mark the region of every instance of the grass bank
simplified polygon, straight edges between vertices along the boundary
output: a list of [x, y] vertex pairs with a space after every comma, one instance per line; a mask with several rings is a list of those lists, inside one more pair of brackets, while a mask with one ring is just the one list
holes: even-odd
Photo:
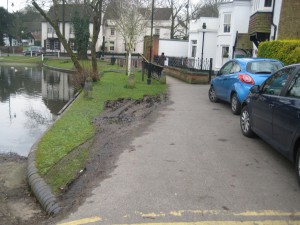
[[21, 56], [1, 56], [0, 58], [0, 62], [9, 63], [41, 63], [42, 61], [41, 56], [33, 57], [28, 56], [24, 56], [20, 55]]
[[[36, 161], [37, 167], [41, 175], [46, 178], [46, 182], [51, 185], [54, 192], [58, 192], [60, 187], [63, 187], [72, 181], [83, 167], [88, 157], [88, 146], [82, 145], [93, 138], [95, 131], [92, 122], [93, 118], [99, 115], [103, 110], [104, 103], [108, 100], [116, 100], [122, 98], [140, 99], [147, 95], [158, 95], [166, 92], [166, 85], [153, 80], [152, 85], [146, 85], [146, 80], [142, 81], [140, 72], [136, 74], [136, 81], [135, 88], [131, 89], [126, 87], [128, 80], [127, 76], [123, 73], [107, 72], [102, 71], [111, 67], [115, 68], [118, 66], [112, 66], [105, 62], [101, 62], [100, 66], [102, 73], [102, 77], [100, 81], [94, 83], [93, 87], [92, 98], [85, 98], [82, 93], [61, 117], [42, 138], [38, 146], [36, 153]], [[55, 165], [76, 150], [78, 153], [72, 160], [64, 161], [63, 166], [59, 168], [59, 172], [50, 172]], [[70, 62], [53, 62], [52, 66], [56, 66], [60, 63], [68, 65]], [[46, 63], [51, 62], [48, 59]]]

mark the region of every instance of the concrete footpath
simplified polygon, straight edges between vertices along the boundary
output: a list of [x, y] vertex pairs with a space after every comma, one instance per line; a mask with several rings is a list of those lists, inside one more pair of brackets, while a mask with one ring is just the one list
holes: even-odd
[[[57, 224], [64, 225], [87, 224], [91, 225], [102, 224], [150, 224], [154, 225], [169, 224], [240, 224], [242, 220], [251, 222], [242, 224], [279, 224], [293, 215], [300, 216], [300, 193], [290, 164], [259, 139], [254, 140], [245, 138], [241, 135], [239, 124], [239, 117], [232, 115], [229, 105], [210, 103], [207, 94], [210, 85], [191, 85], [167, 76], [167, 82], [172, 103], [159, 112], [160, 116], [140, 136], [135, 138], [130, 147], [121, 154], [116, 168], [108, 179], [103, 181], [93, 190], [92, 194], [78, 210]], [[200, 221], [212, 221], [206, 223]], [[222, 223], [216, 221], [228, 221]]]

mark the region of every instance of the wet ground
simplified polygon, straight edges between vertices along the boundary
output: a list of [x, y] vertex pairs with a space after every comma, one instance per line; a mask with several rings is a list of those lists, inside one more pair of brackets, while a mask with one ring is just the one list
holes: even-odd
[[117, 101], [107, 102], [105, 108], [107, 110], [93, 121], [96, 128], [96, 134], [89, 148], [90, 154], [90, 158], [83, 173], [76, 181], [72, 182], [58, 198], [62, 207], [62, 212], [55, 218], [47, 216], [43, 211], [38, 203], [32, 195], [26, 183], [26, 173], [27, 159], [14, 154], [0, 155], [0, 225], [20, 225], [55, 224], [56, 220], [77, 209], [80, 204], [90, 195], [93, 188], [103, 180], [109, 177], [112, 172], [116, 167], [116, 163], [120, 154], [129, 146], [134, 137], [139, 136], [148, 125], [156, 119], [157, 113], [162, 106], [167, 103], [165, 96], [157, 96], [153, 97], [146, 97], [141, 100], [137, 100], [121, 99]]

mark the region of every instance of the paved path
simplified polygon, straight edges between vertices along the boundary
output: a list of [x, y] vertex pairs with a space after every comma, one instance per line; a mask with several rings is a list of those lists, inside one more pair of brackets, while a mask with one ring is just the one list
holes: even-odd
[[216, 104], [209, 102], [207, 95], [209, 85], [191, 85], [168, 77], [167, 81], [170, 91], [170, 98], [173, 103], [160, 112], [159, 118], [139, 137], [135, 138], [131, 145], [120, 157], [116, 168], [109, 178], [103, 181], [94, 189], [93, 193], [78, 210], [59, 223], [63, 225], [88, 224], [147, 224], [151, 225], [174, 224], [180, 225], [229, 224], [249, 224], [287, 224], [299, 224], [300, 208], [300, 191], [291, 164], [259, 139], [248, 139], [242, 136], [239, 126], [239, 117], [232, 115], [228, 104]]

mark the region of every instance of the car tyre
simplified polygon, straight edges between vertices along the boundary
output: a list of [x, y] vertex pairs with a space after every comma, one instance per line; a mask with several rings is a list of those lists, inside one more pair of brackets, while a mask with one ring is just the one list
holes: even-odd
[[208, 92], [208, 96], [211, 102], [216, 102], [214, 103], [218, 102], [218, 97], [217, 99], [216, 94], [213, 86], [211, 86]]
[[233, 114], [238, 115], [241, 113], [241, 104], [237, 97], [236, 93], [234, 93], [231, 98], [231, 109]]
[[295, 167], [298, 181], [298, 182], [300, 186], [300, 148], [299, 146], [296, 158], [296, 163]]
[[241, 130], [244, 136], [249, 137], [254, 137], [255, 135], [251, 128], [251, 120], [248, 108], [248, 106], [247, 105], [242, 108], [240, 118], [240, 124]]

